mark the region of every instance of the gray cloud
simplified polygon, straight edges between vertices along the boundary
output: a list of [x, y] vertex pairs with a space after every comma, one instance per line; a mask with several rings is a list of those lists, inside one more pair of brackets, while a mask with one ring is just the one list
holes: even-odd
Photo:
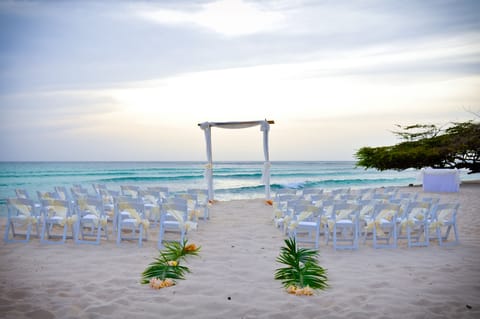
[[[119, 82], [152, 79], [184, 72], [262, 64], [295, 62], [325, 55], [332, 56], [374, 45], [393, 45], [410, 41], [416, 43], [449, 35], [462, 37], [464, 33], [478, 33], [480, 29], [479, 1], [402, 1], [308, 2], [297, 5], [287, 1], [280, 5], [267, 2], [263, 5], [287, 16], [286, 22], [281, 31], [229, 38], [188, 25], [164, 25], [153, 23], [133, 14], [136, 9], [157, 7], [186, 11], [197, 10], [204, 1], [178, 2], [174, 1], [157, 3], [153, 2], [56, 2], [15, 2], [11, 5], [0, 5], [0, 93], [16, 91], [53, 89], [60, 88], [91, 88], [104, 86]], [[464, 72], [465, 64], [454, 67], [455, 63], [450, 63], [450, 71]]]

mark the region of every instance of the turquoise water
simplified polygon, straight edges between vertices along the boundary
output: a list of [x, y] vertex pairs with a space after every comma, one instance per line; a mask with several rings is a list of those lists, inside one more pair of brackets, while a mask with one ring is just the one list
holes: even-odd
[[[35, 200], [37, 191], [53, 191], [55, 186], [66, 186], [68, 190], [73, 184], [80, 184], [93, 192], [92, 183], [105, 184], [112, 190], [120, 190], [120, 185], [157, 186], [167, 186], [171, 192], [182, 192], [189, 188], [206, 188], [204, 177], [204, 162], [1, 162], [0, 167], [0, 211], [5, 213], [5, 198], [15, 196], [14, 189], [19, 188], [26, 189]], [[365, 170], [355, 167], [355, 162], [343, 161], [319, 161], [317, 162], [272, 162], [271, 171], [271, 188], [274, 193], [276, 189], [288, 187], [301, 189], [305, 187], [334, 188], [359, 188], [389, 186], [405, 186], [411, 183], [417, 183], [418, 170], [390, 171]], [[264, 197], [264, 187], [261, 182], [263, 162], [215, 162], [214, 167], [214, 178], [215, 198], [221, 200], [259, 198]]]

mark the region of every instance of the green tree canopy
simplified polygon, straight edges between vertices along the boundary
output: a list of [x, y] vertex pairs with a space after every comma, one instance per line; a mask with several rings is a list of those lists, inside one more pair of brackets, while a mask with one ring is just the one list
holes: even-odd
[[465, 168], [469, 170], [469, 174], [480, 172], [480, 124], [469, 120], [468, 122], [454, 123], [448, 128], [443, 130], [434, 125], [425, 125], [419, 124], [405, 127], [399, 126], [403, 131], [394, 133], [402, 138], [404, 141], [393, 146], [373, 147], [363, 147], [358, 150], [355, 155], [358, 160], [357, 166], [368, 168], [375, 168], [379, 170], [402, 170], [410, 168], [415, 168], [419, 169], [424, 167], [443, 168]]

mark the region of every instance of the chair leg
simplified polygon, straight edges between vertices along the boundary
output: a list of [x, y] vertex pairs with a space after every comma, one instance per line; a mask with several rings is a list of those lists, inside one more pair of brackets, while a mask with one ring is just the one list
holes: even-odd
[[160, 249], [162, 249], [163, 245], [163, 241], [164, 229], [162, 221], [160, 224], [160, 228], [158, 236], [157, 248]]
[[30, 236], [32, 225], [30, 224], [28, 224], [27, 228], [26, 237], [25, 241], [28, 242], [30, 238]]
[[42, 228], [40, 240], [41, 243], [44, 242], [45, 238], [45, 233], [47, 230], [46, 225], [46, 221], [44, 220], [42, 224]]
[[120, 245], [121, 237], [121, 224], [119, 223], [117, 223], [117, 242], [116, 240], [117, 245]]
[[99, 244], [100, 244], [101, 235], [102, 227], [100, 221], [98, 223], [97, 231], [96, 242], [94, 243]]
[[62, 238], [63, 243], [67, 242], [66, 241], [67, 234], [68, 230], [68, 224], [66, 223], [65, 222], [64, 227]]
[[337, 246], [337, 230], [335, 224], [333, 227], [333, 249], [336, 250]]
[[143, 233], [143, 227], [142, 223], [139, 227], [139, 247], [142, 247]]
[[456, 222], [453, 226], [454, 229], [455, 243], [458, 243], [459, 242], [457, 228]]
[[9, 241], [8, 237], [9, 239], [10, 225], [11, 223], [8, 219], [6, 226], [4, 237], [4, 242], [9, 242]]

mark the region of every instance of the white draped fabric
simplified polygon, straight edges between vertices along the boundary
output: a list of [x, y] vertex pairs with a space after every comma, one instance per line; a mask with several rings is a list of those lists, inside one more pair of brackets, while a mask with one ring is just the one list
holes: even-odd
[[421, 178], [423, 186], [423, 190], [426, 192], [458, 192], [461, 183], [459, 171], [456, 169], [441, 169], [425, 168], [421, 170], [419, 178]]
[[205, 173], [204, 173], [208, 188], [208, 196], [209, 200], [214, 200], [213, 179], [213, 164], [212, 155], [211, 132], [211, 127], [216, 127], [230, 129], [236, 129], [247, 128], [259, 125], [260, 129], [263, 133], [264, 164], [262, 170], [262, 182], [265, 186], [265, 195], [266, 199], [271, 199], [270, 190], [270, 169], [271, 165], [269, 157], [268, 135], [270, 128], [270, 124], [274, 124], [274, 121], [261, 120], [259, 121], [235, 122], [205, 122], [198, 124], [205, 134], [207, 157], [207, 163], [205, 166]]

